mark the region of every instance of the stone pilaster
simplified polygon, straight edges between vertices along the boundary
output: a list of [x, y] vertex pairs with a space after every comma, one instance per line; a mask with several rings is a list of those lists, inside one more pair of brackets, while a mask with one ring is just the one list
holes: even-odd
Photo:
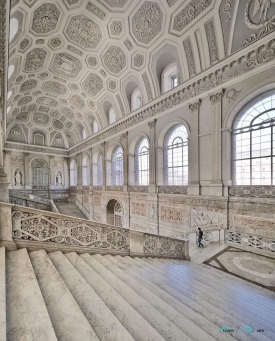
[[128, 147], [128, 132], [125, 132], [125, 133], [121, 135], [120, 140], [123, 150], [123, 174], [124, 178], [123, 185], [123, 191], [126, 192], [128, 191], [128, 153], [129, 152]]
[[149, 158], [149, 192], [154, 193], [156, 192], [156, 120], [154, 120], [150, 122], [149, 121], [148, 125], [150, 128], [150, 139]]
[[49, 163], [50, 167], [49, 172], [49, 184], [50, 188], [55, 187], [55, 178], [54, 161], [54, 156], [49, 156]]
[[93, 158], [92, 160], [93, 156], [93, 149], [91, 148], [90, 147], [88, 151], [90, 163], [89, 165], [90, 169], [90, 189], [92, 189], [93, 183], [93, 164], [92, 162]]
[[200, 100], [196, 102], [189, 105], [189, 109], [191, 114], [190, 117], [190, 126], [191, 132], [190, 136], [189, 159], [189, 181], [188, 194], [193, 195], [199, 195], [200, 193], [199, 165], [199, 120]]
[[30, 178], [30, 166], [29, 168], [30, 154], [28, 153], [24, 153], [24, 165], [25, 181], [25, 189], [29, 189], [33, 188], [31, 187]]
[[77, 167], [77, 184], [78, 188], [82, 188], [83, 185], [82, 180], [82, 153], [78, 153], [77, 155], [76, 153]]
[[211, 95], [210, 96], [211, 105], [212, 111], [212, 176], [211, 187], [217, 187], [213, 194], [222, 195], [222, 135], [221, 131], [222, 125], [222, 100], [224, 92], [225, 91], [221, 90]]
[[106, 155], [108, 143], [104, 141], [104, 142], [101, 143], [102, 149], [102, 191], [105, 191], [106, 187], [106, 172], [107, 164]]

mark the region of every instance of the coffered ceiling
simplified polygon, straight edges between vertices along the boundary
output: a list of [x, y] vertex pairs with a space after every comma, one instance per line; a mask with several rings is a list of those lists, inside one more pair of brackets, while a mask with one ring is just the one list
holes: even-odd
[[130, 113], [129, 92], [136, 86], [140, 88], [144, 104], [161, 95], [160, 82], [161, 74], [167, 63], [176, 62], [178, 66], [180, 84], [206, 69], [265, 34], [270, 33], [275, 27], [275, 4], [257, 0], [163, 0], [154, 1], [132, 0], [32, 0], [11, 0], [8, 95], [7, 112], [7, 140], [33, 144], [33, 132], [40, 132], [44, 134], [47, 147], [69, 148], [82, 140], [81, 132], [82, 126], [90, 137], [93, 133], [93, 122], [96, 121], [100, 130], [108, 125], [107, 113], [111, 106], [115, 109], [117, 120]]

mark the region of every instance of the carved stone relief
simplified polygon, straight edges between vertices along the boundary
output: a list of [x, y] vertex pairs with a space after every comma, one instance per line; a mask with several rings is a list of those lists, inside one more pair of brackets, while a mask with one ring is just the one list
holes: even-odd
[[150, 101], [154, 100], [153, 99], [152, 89], [151, 88], [148, 77], [146, 72], [145, 71], [142, 75], [142, 76], [146, 90], [149, 102]]
[[54, 167], [63, 168], [63, 160], [54, 160]]
[[39, 113], [34, 113], [33, 115], [33, 119], [34, 123], [36, 123], [38, 125], [43, 125], [41, 126], [48, 125], [49, 121], [49, 116], [45, 114]]
[[161, 211], [160, 219], [165, 222], [177, 224], [182, 224], [183, 220], [183, 212], [181, 208], [172, 207], [166, 206], [161, 206], [160, 212]]
[[19, 107], [20, 106], [25, 105], [32, 101], [32, 97], [30, 96], [26, 96], [22, 97], [18, 102]]
[[138, 203], [132, 202], [131, 205], [131, 213], [135, 215], [144, 216], [144, 218], [147, 214], [146, 213], [147, 209], [146, 211], [146, 205], [143, 203]]
[[86, 7], [88, 10], [102, 20], [104, 20], [106, 15], [103, 11], [94, 4], [92, 2], [88, 2], [87, 6]]
[[206, 33], [208, 42], [209, 52], [211, 65], [219, 61], [219, 55], [217, 42], [215, 29], [214, 20], [215, 19], [212, 19], [206, 23], [205, 26]]
[[101, 78], [98, 75], [90, 73], [84, 80], [82, 83], [82, 86], [85, 92], [89, 95], [93, 97], [95, 97], [103, 88], [103, 82]]
[[188, 65], [189, 73], [190, 77], [194, 76], [196, 73], [196, 69], [194, 57], [193, 50], [190, 37], [189, 39], [188, 37], [183, 43], [186, 55]]
[[157, 2], [146, 1], [138, 10], [132, 19], [132, 30], [133, 34], [139, 43], [148, 44], [159, 34], [162, 29], [163, 18], [163, 14]]
[[83, 98], [80, 96], [75, 94], [71, 96], [70, 99], [71, 104], [73, 105], [77, 108], [81, 110], [85, 108], [85, 102]]
[[99, 26], [92, 20], [84, 15], [77, 15], [72, 17], [68, 26], [66, 32], [68, 36], [72, 41], [85, 48], [92, 49], [96, 48], [98, 44], [102, 38], [102, 34]]
[[44, 34], [49, 32], [55, 29], [57, 25], [60, 13], [56, 5], [49, 3], [45, 3], [39, 7], [35, 10], [34, 15], [32, 26], [32, 30], [37, 33]]
[[58, 102], [56, 100], [49, 97], [40, 97], [37, 99], [37, 103], [44, 105], [45, 105], [49, 106], [54, 107], [58, 106]]
[[82, 67], [81, 63], [79, 59], [73, 56], [66, 53], [60, 53], [55, 56], [51, 68], [52, 71], [57, 74], [64, 77], [69, 79], [73, 79], [77, 77], [82, 68]]
[[44, 64], [47, 54], [47, 53], [44, 49], [40, 48], [35, 48], [26, 54], [26, 60], [24, 70], [28, 72], [32, 71], [36, 71], [42, 68]]
[[63, 85], [58, 82], [54, 81], [48, 81], [44, 83], [43, 82], [42, 88], [46, 91], [53, 94], [60, 95], [65, 95], [67, 91], [67, 90], [66, 86]]
[[24, 158], [19, 156], [11, 156], [11, 163], [13, 164], [20, 165], [24, 165]]
[[220, 226], [220, 228], [223, 224], [223, 217], [222, 213], [215, 212], [211, 211], [207, 211], [191, 210], [191, 227], [194, 228], [203, 227]]
[[35, 88], [36, 88], [36, 87], [38, 83], [38, 81], [34, 79], [30, 79], [26, 80], [26, 81], [22, 83], [21, 88], [20, 87], [21, 92], [26, 92], [31, 90]]
[[116, 46], [110, 46], [103, 56], [103, 60], [106, 67], [111, 73], [117, 74], [121, 72], [126, 66], [126, 56], [122, 49], [120, 47]]

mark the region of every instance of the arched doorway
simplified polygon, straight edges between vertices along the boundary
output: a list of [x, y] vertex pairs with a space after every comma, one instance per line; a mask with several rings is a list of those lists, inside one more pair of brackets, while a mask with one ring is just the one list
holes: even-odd
[[121, 204], [117, 201], [117, 200], [113, 199], [109, 201], [107, 205], [107, 224], [113, 225], [118, 227], [122, 227], [122, 220], [123, 212]]
[[36, 189], [48, 189], [49, 183], [49, 168], [48, 164], [44, 159], [40, 158], [36, 158], [31, 161], [31, 169], [32, 183], [32, 187]]

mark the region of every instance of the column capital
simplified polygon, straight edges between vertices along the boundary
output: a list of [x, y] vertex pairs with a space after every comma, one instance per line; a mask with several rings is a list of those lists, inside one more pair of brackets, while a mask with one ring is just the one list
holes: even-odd
[[23, 153], [25, 157], [26, 155], [26, 157], [30, 155], [30, 153], [24, 152], [25, 153]]
[[119, 140], [121, 142], [122, 142], [128, 138], [128, 132], [126, 132], [122, 134]]
[[153, 129], [156, 125], [156, 119], [150, 122], [148, 122], [148, 127], [149, 125], [150, 129]]
[[193, 103], [192, 103], [189, 105], [189, 109], [191, 113], [198, 112], [200, 107], [201, 102], [200, 98], [199, 100]]
[[103, 148], [108, 146], [108, 142], [104, 141], [105, 142], [101, 142], [101, 144], [102, 148]]
[[219, 90], [219, 91], [215, 93], [210, 95], [210, 100], [212, 105], [214, 105], [220, 103], [221, 103], [223, 95], [224, 95], [224, 89], [223, 89]]

